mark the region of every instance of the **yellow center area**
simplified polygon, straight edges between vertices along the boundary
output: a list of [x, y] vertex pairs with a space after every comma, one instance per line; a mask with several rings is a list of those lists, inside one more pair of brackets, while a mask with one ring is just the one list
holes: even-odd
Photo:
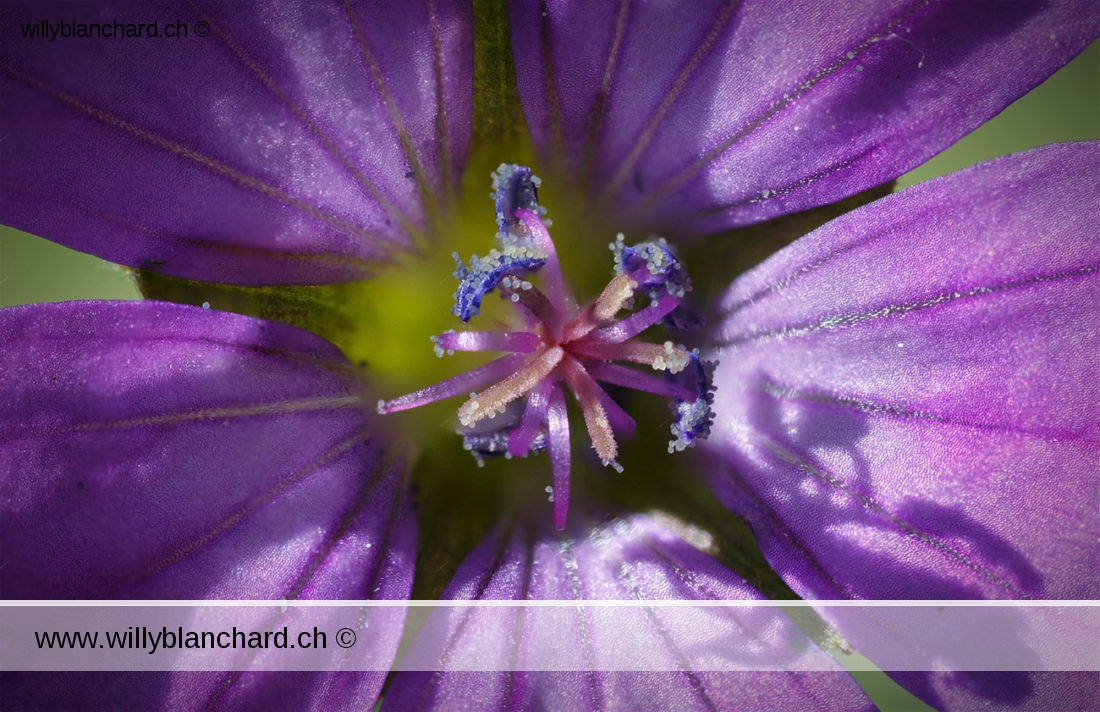
[[[440, 209], [426, 241], [362, 282], [327, 286], [239, 287], [196, 282], [141, 272], [137, 278], [146, 297], [200, 305], [290, 323], [310, 330], [335, 343], [362, 372], [365, 409], [374, 436], [389, 444], [387, 451], [407, 464], [418, 491], [420, 541], [414, 597], [437, 597], [462, 557], [495, 526], [551, 520], [553, 515], [544, 488], [551, 483], [550, 460], [543, 455], [511, 460], [491, 460], [482, 469], [462, 446], [456, 411], [466, 398], [458, 397], [382, 417], [372, 412], [378, 399], [389, 400], [439, 382], [488, 362], [492, 354], [464, 353], [438, 358], [430, 338], [449, 329], [487, 331], [519, 327], [516, 309], [493, 293], [486, 295], [481, 312], [466, 325], [451, 313], [456, 288], [454, 251], [464, 262], [495, 247], [497, 228], [490, 176], [501, 163], [528, 165], [542, 180], [538, 201], [546, 208], [565, 283], [581, 305], [596, 300], [614, 274], [613, 256], [608, 247], [623, 230], [630, 245], [653, 237], [628, 229], [592, 205], [575, 180], [558, 179], [532, 159], [532, 151], [520, 144], [507, 150], [484, 145], [469, 156], [458, 197]], [[571, 400], [572, 503], [600, 502], [635, 511], [663, 510], [686, 520], [709, 513], [729, 526], [731, 519], [694, 478], [686, 476], [693, 467], [691, 457], [665, 453], [673, 417], [664, 398], [625, 391], [616, 395], [622, 407], [637, 420], [638, 431], [623, 443], [618, 459], [626, 470], [621, 475], [599, 465], [581, 414]], [[586, 515], [573, 504], [569, 518]], [[747, 543], [748, 531], [741, 529], [736, 537]]]
[[[471, 155], [456, 205], [445, 211], [418, 254], [405, 254], [397, 264], [385, 266], [376, 277], [344, 287], [341, 311], [348, 327], [331, 337], [354, 363], [365, 363], [366, 379], [379, 398], [390, 399], [427, 386], [478, 366], [492, 357], [484, 353], [460, 353], [442, 358], [436, 357], [430, 337], [448, 330], [494, 331], [520, 328], [514, 307], [500, 299], [495, 291], [485, 296], [481, 313], [465, 324], [451, 313], [457, 281], [453, 275], [455, 251], [465, 264], [473, 254], [484, 255], [497, 246], [495, 209], [491, 193], [491, 174], [501, 162], [531, 164], [531, 152], [521, 146], [510, 152], [494, 147]], [[575, 185], [546, 179], [539, 191], [540, 203], [546, 207], [566, 282], [582, 303], [592, 298], [613, 274], [613, 259], [607, 244], [614, 241], [615, 232], [584, 213], [585, 196], [574, 193]], [[385, 417], [417, 447], [451, 447], [461, 452], [461, 440], [455, 433], [457, 422], [455, 411], [464, 399], [458, 398]], [[438, 432], [450, 438], [450, 443], [439, 443], [434, 436]]]

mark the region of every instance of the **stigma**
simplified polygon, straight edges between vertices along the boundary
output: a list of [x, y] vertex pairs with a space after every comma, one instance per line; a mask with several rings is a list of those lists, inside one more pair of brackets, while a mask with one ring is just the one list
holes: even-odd
[[663, 238], [627, 246], [621, 233], [609, 246], [613, 255], [613, 277], [595, 300], [582, 308], [568, 291], [548, 228], [547, 211], [537, 201], [538, 180], [527, 167], [504, 164], [493, 174], [493, 199], [496, 207], [497, 245], [483, 257], [473, 256], [467, 265], [455, 254], [457, 287], [452, 313], [465, 323], [479, 314], [483, 299], [494, 290], [516, 310], [516, 329], [508, 331], [449, 331], [431, 338], [438, 356], [464, 351], [504, 353], [488, 364], [404, 396], [378, 403], [379, 414], [394, 413], [455, 396], [468, 396], [456, 412], [464, 445], [482, 465], [486, 456], [521, 457], [548, 450], [552, 469], [551, 497], [556, 528], [564, 528], [568, 505], [571, 461], [570, 430], [564, 391], [569, 390], [577, 401], [594, 453], [603, 465], [621, 472], [618, 441], [635, 430], [634, 420], [604, 390], [605, 384], [642, 391], [668, 398], [674, 415], [668, 452], [680, 452], [708, 436], [713, 419], [713, 362], [701, 360], [698, 352], [668, 340], [655, 344], [634, 337], [659, 324], [672, 328], [683, 321], [677, 315], [691, 285], [686, 272]]

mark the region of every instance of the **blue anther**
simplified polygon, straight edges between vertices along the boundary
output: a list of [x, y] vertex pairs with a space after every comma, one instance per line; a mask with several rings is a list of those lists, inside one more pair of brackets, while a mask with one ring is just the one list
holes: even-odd
[[690, 359], [688, 366], [676, 376], [696, 391], [697, 397], [693, 400], [677, 400], [673, 407], [675, 421], [671, 427], [671, 431], [677, 438], [669, 442], [669, 453], [681, 451], [693, 445], [696, 440], [704, 439], [709, 435], [714, 416], [712, 408], [714, 397], [713, 375], [717, 362], [700, 360], [697, 349], [689, 353]]
[[[466, 433], [462, 435], [464, 449], [470, 452], [479, 463], [483, 463], [485, 457], [500, 456], [510, 457], [508, 453], [508, 435], [517, 426], [498, 429], [494, 431], [481, 433]], [[540, 429], [523, 457], [543, 451], [547, 448], [547, 436], [544, 429]]]
[[497, 236], [500, 247], [491, 251], [487, 257], [473, 256], [467, 268], [455, 252], [456, 269], [454, 275], [459, 281], [452, 313], [464, 322], [480, 313], [480, 308], [484, 295], [496, 288], [505, 275], [523, 275], [538, 271], [545, 265], [547, 255], [535, 246], [531, 237], [514, 214], [517, 209], [529, 209], [542, 216], [546, 211], [538, 205], [537, 188], [540, 181], [527, 167], [511, 164], [502, 164], [493, 175], [493, 197], [495, 202], [499, 231]]
[[616, 274], [628, 273], [637, 279], [642, 290], [654, 301], [667, 294], [682, 299], [691, 287], [690, 280], [685, 269], [667, 246], [667, 242], [662, 238], [628, 247], [624, 244], [622, 234], [611, 247], [614, 254]]
[[499, 232], [498, 237], [521, 234], [523, 230], [516, 230], [520, 222], [513, 214], [519, 209], [527, 209], [542, 217], [547, 211], [539, 205], [537, 191], [541, 181], [535, 176], [528, 167], [512, 164], [501, 164], [492, 177], [492, 184], [497, 223]]
[[503, 277], [510, 274], [527, 274], [539, 270], [546, 263], [546, 255], [533, 248], [515, 245], [502, 250], [492, 250], [488, 256], [480, 258], [475, 255], [471, 258], [469, 267], [462, 264], [457, 253], [452, 253], [457, 265], [454, 275], [460, 282], [455, 294], [455, 304], [451, 312], [465, 323], [480, 312], [480, 307], [484, 295], [496, 288]]

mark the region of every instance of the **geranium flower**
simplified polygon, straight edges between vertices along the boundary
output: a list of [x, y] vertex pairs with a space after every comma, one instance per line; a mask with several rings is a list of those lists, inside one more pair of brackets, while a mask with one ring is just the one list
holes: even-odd
[[[829, 3], [514, 3], [506, 11], [433, 1], [397, 5], [265, 3], [218, 6], [8, 5], [0, 61], [0, 220], [138, 270], [146, 293], [193, 304], [73, 302], [0, 311], [5, 381], [0, 420], [4, 598], [218, 599], [517, 598], [1096, 598], [1098, 452], [1097, 145], [1060, 145], [1000, 159], [867, 204], [811, 233], [739, 279], [727, 255], [821, 218], [807, 214], [753, 234], [739, 228], [829, 205], [889, 181], [952, 143], [1047, 77], [1099, 33], [1095, 4], [883, 2], [871, 7]], [[503, 217], [552, 232], [573, 291], [599, 293], [592, 256], [623, 232], [629, 245], [664, 236], [692, 277], [708, 326], [682, 336], [717, 366], [709, 439], [684, 454], [645, 449], [664, 423], [643, 397], [622, 402], [645, 436], [622, 440], [621, 475], [585, 465], [586, 448], [573, 436], [570, 506], [555, 519], [543, 491], [551, 469], [540, 457], [485, 468], [447, 457], [437, 420], [374, 415], [375, 402], [456, 373], [417, 361], [451, 308], [433, 258], [492, 247], [487, 175], [500, 163], [535, 166], [553, 225], [528, 206]], [[845, 673], [672, 674], [393, 674], [383, 700], [386, 706], [828, 708], [871, 706]], [[5, 698], [25, 707], [369, 707], [380, 695], [383, 674], [226, 674], [13, 675]], [[906, 687], [936, 707], [1087, 705], [1096, 697], [1097, 677], [897, 675]], [[59, 22], [188, 27], [188, 37], [43, 38]], [[563, 408], [556, 400], [545, 407], [548, 440], [560, 439]], [[377, 629], [380, 649], [395, 653], [401, 628]], [[755, 554], [740, 518], [750, 524], [771, 570]], [[774, 630], [749, 636], [767, 654]], [[593, 654], [600, 641], [578, 640], [578, 655]]]

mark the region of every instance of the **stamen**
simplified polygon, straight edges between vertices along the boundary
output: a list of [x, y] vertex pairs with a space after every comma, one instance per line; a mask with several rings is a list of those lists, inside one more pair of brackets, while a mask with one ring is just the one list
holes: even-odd
[[564, 397], [560, 386], [555, 385], [550, 393], [547, 417], [549, 446], [553, 479], [554, 518], [556, 530], [564, 530], [568, 506], [571, 462], [570, 447], [570, 431]]
[[636, 422], [611, 397], [593, 378], [591, 387], [600, 403], [604, 409], [611, 426], [612, 431], [618, 439], [631, 436], [636, 429]]
[[590, 375], [597, 381], [658, 395], [678, 400], [690, 400], [696, 398], [698, 394], [694, 389], [675, 383], [667, 378], [634, 370], [617, 364], [603, 363], [590, 364], [587, 369]]
[[571, 344], [571, 350], [574, 354], [606, 361], [626, 361], [646, 365], [656, 370], [661, 370], [676, 374], [683, 370], [690, 362], [690, 354], [685, 349], [673, 345], [670, 340], [661, 345], [639, 342], [628, 342], [617, 344], [589, 340]]
[[652, 304], [624, 319], [610, 326], [597, 330], [591, 334], [591, 338], [612, 343], [619, 343], [633, 337], [650, 327], [654, 325], [676, 309], [680, 302], [679, 298], [666, 295], [659, 300], [656, 305]]
[[637, 283], [626, 275], [619, 275], [612, 279], [603, 291], [597, 301], [585, 309], [580, 315], [567, 325], [562, 340], [567, 342], [575, 341], [584, 337], [592, 332], [602, 325], [612, 321], [618, 312], [632, 304]]
[[544, 325], [552, 339], [557, 340], [561, 339], [562, 320], [561, 313], [539, 289], [532, 286], [527, 288], [514, 288], [510, 287], [506, 290], [502, 290], [502, 294], [525, 313], [528, 313]]
[[634, 291], [639, 285], [629, 275], [621, 274], [611, 280], [605, 288], [595, 303], [592, 312], [593, 317], [599, 322], [609, 322], [621, 310], [625, 308], [634, 295]]
[[506, 274], [534, 272], [546, 265], [547, 255], [532, 246], [517, 243], [500, 249], [494, 249], [484, 258], [473, 256], [468, 267], [462, 264], [459, 256], [455, 252], [456, 268], [454, 275], [460, 283], [455, 293], [455, 304], [451, 312], [466, 323], [480, 312], [480, 307], [484, 295], [492, 291]]
[[[713, 419], [713, 364], [669, 340], [659, 344], [632, 341], [633, 337], [659, 322], [689, 324], [691, 314], [679, 308], [690, 285], [686, 272], [662, 238], [627, 247], [621, 234], [610, 246], [615, 255], [615, 274], [597, 299], [583, 310], [578, 309], [564, 282], [543, 207], [537, 202], [538, 179], [523, 166], [503, 165], [494, 173], [493, 196], [496, 207], [499, 245], [484, 258], [472, 257], [467, 268], [456, 256], [458, 284], [453, 313], [465, 322], [478, 313], [484, 296], [494, 290], [516, 307], [524, 328], [518, 331], [446, 333], [431, 338], [439, 356], [460, 351], [505, 351], [513, 353], [474, 370], [397, 399], [379, 402], [380, 414], [402, 410], [466, 392], [471, 397], [457, 409], [464, 446], [482, 466], [487, 456], [521, 457], [547, 448], [553, 471], [551, 493], [556, 527], [563, 529], [569, 500], [570, 438], [562, 381], [566, 381], [577, 398], [593, 448], [604, 465], [623, 471], [617, 461], [618, 439], [635, 431], [635, 421], [600, 386], [601, 381], [674, 399], [671, 452], [685, 449], [708, 435]], [[629, 368], [614, 362], [640, 364], [664, 373], [660, 376]], [[527, 278], [538, 272], [541, 290]], [[623, 310], [634, 311], [616, 323], [615, 319]], [[469, 390], [489, 384], [480, 394]]]
[[522, 209], [533, 211], [541, 218], [547, 211], [538, 203], [537, 190], [541, 183], [540, 179], [532, 174], [530, 168], [513, 164], [501, 164], [492, 175], [492, 195], [496, 210], [496, 220], [501, 235], [515, 234], [520, 220], [515, 217], [516, 211]]
[[564, 352], [561, 347], [556, 346], [547, 350], [500, 382], [473, 396], [458, 409], [459, 422], [468, 428], [484, 418], [492, 418], [503, 412], [506, 405], [524, 395], [532, 389], [552, 371], [562, 359]]
[[606, 413], [596, 393], [598, 387], [580, 364], [570, 357], [563, 365], [566, 377], [580, 404], [587, 428], [595, 450], [602, 463], [606, 466], [615, 466], [618, 447]]
[[509, 431], [508, 442], [508, 454], [514, 457], [523, 456], [533, 451], [533, 445], [543, 433], [540, 432], [546, 420], [547, 411], [549, 406], [549, 396], [554, 384], [548, 381], [543, 381], [529, 393], [526, 407], [519, 425]]
[[377, 406], [377, 413], [386, 414], [402, 411], [461, 394], [505, 377], [507, 373], [512, 373], [526, 361], [523, 355], [515, 354], [502, 357], [485, 365], [441, 382], [389, 401], [379, 400]]
[[654, 302], [666, 293], [677, 298], [683, 298], [691, 288], [690, 280], [685, 270], [670, 250], [666, 241], [662, 238], [628, 247], [624, 243], [624, 237], [621, 233], [616, 237], [616, 242], [609, 245], [615, 256], [615, 268], [617, 274], [628, 274], [643, 286]]
[[678, 452], [694, 445], [697, 440], [704, 439], [709, 435], [714, 416], [712, 409], [714, 395], [713, 374], [718, 362], [700, 360], [697, 350], [690, 352], [690, 366], [685, 375], [693, 376], [696, 398], [679, 400], [673, 409], [677, 417], [670, 430], [677, 437], [669, 442], [668, 453]]
[[[511, 436], [514, 429], [505, 428], [485, 433], [469, 433], [463, 434], [463, 447], [478, 459], [479, 464], [483, 463], [484, 456], [502, 455], [507, 459], [514, 457], [510, 448]], [[527, 444], [525, 449], [518, 456], [525, 457], [529, 454], [540, 452], [547, 448], [546, 432], [536, 432]]]
[[431, 337], [437, 356], [441, 356], [445, 353], [449, 355], [456, 351], [470, 352], [491, 351], [503, 351], [517, 353], [534, 353], [539, 347], [540, 341], [537, 335], [529, 332], [463, 332], [447, 331], [440, 335]]
[[555, 247], [544, 222], [535, 212], [527, 209], [520, 209], [515, 212], [516, 217], [526, 229], [527, 236], [533, 246], [546, 255], [545, 267], [542, 271], [543, 285], [548, 298], [558, 311], [565, 315], [575, 310], [575, 301], [565, 284]]

